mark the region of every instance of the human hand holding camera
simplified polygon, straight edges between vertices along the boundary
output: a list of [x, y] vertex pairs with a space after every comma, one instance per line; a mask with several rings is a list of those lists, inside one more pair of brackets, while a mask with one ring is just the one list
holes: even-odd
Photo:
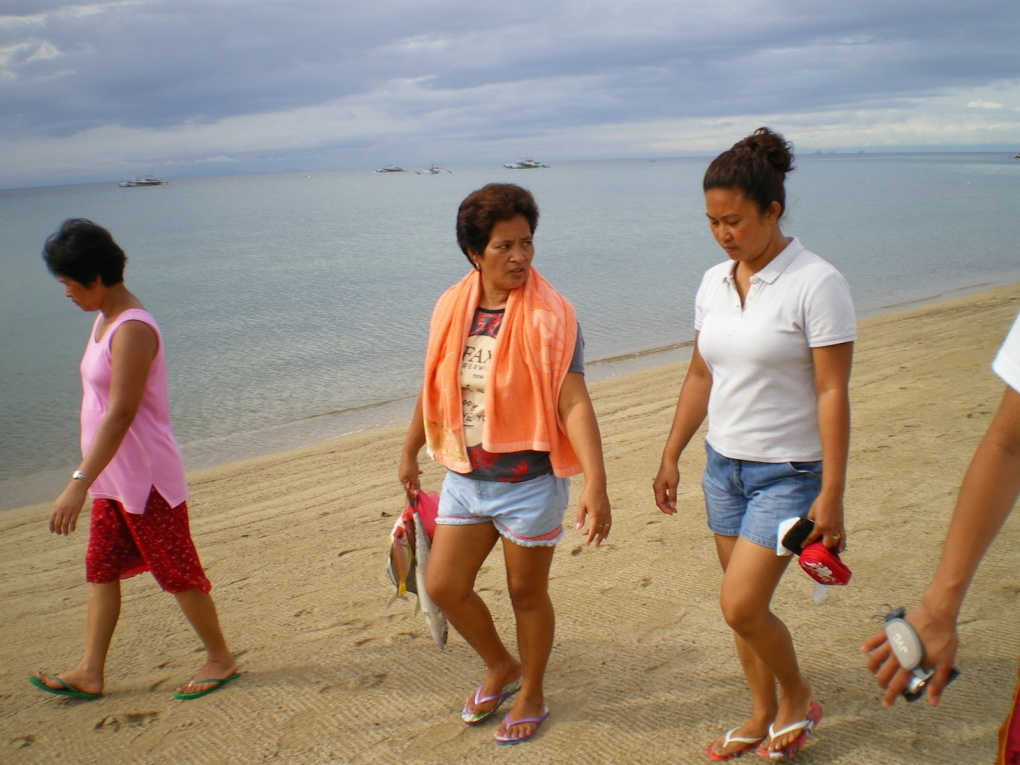
[[883, 629], [873, 635], [866, 641], [861, 650], [869, 654], [867, 665], [869, 672], [875, 676], [880, 687], [884, 689], [883, 706], [890, 708], [900, 694], [910, 703], [925, 695], [930, 705], [938, 705], [944, 688], [960, 674], [953, 666], [958, 645], [955, 614], [940, 615], [924, 603], [908, 612], [901, 608], [885, 613]]

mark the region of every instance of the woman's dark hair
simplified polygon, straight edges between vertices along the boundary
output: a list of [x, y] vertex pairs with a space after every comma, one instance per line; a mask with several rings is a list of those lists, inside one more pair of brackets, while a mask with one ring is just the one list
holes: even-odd
[[58, 230], [46, 240], [42, 256], [52, 275], [68, 278], [85, 286], [92, 285], [98, 276], [106, 287], [122, 283], [124, 266], [127, 260], [124, 252], [106, 229], [86, 219], [69, 219], [64, 221]]
[[514, 184], [491, 183], [473, 192], [463, 200], [458, 211], [456, 226], [457, 241], [461, 249], [470, 262], [472, 254], [479, 255], [483, 253], [490, 240], [492, 230], [497, 223], [514, 217], [519, 214], [525, 217], [533, 234], [537, 226], [539, 210], [534, 198], [528, 190]]
[[782, 136], [763, 126], [714, 159], [706, 171], [703, 181], [703, 191], [707, 192], [714, 188], [738, 189], [764, 213], [773, 201], [780, 202], [780, 218], [785, 210], [785, 175], [793, 170], [793, 145]]

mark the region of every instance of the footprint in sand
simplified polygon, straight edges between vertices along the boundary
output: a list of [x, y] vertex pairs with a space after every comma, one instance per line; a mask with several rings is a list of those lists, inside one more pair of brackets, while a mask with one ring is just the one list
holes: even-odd
[[123, 727], [130, 727], [135, 728], [144, 726], [150, 723], [154, 722], [160, 718], [160, 712], [145, 712], [141, 713], [130, 713], [115, 715], [108, 715], [101, 720], [94, 726], [94, 730], [111, 730], [115, 732], [119, 731]]

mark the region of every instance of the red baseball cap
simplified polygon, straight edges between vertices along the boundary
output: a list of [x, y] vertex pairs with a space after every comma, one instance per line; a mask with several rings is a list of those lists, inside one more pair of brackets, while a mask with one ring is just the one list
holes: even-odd
[[817, 582], [824, 585], [845, 585], [849, 583], [852, 575], [851, 571], [840, 559], [836, 552], [826, 547], [820, 542], [815, 542], [804, 547], [798, 559], [799, 564], [809, 576]]

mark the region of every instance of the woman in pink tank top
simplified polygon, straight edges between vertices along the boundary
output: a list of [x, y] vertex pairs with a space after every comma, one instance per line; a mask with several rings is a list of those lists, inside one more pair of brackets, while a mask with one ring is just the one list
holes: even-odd
[[92, 496], [89, 537], [85, 563], [89, 592], [85, 647], [79, 666], [57, 675], [40, 672], [28, 678], [39, 689], [55, 695], [88, 700], [103, 696], [105, 661], [120, 612], [121, 597], [120, 580], [148, 570], [164, 590], [172, 593], [206, 649], [206, 664], [174, 693], [177, 699], [191, 699], [208, 694], [240, 676], [233, 656], [226, 646], [207, 580], [190, 536], [186, 502], [187, 491], [183, 463], [170, 426], [165, 363], [161, 336], [154, 320], [123, 283], [124, 253], [107, 230], [85, 219], [71, 219], [47, 240], [42, 257], [69, 297], [82, 311], [99, 312], [88, 339], [82, 361], [81, 461], [53, 506], [48, 530], [62, 536], [74, 531], [88, 493]]

